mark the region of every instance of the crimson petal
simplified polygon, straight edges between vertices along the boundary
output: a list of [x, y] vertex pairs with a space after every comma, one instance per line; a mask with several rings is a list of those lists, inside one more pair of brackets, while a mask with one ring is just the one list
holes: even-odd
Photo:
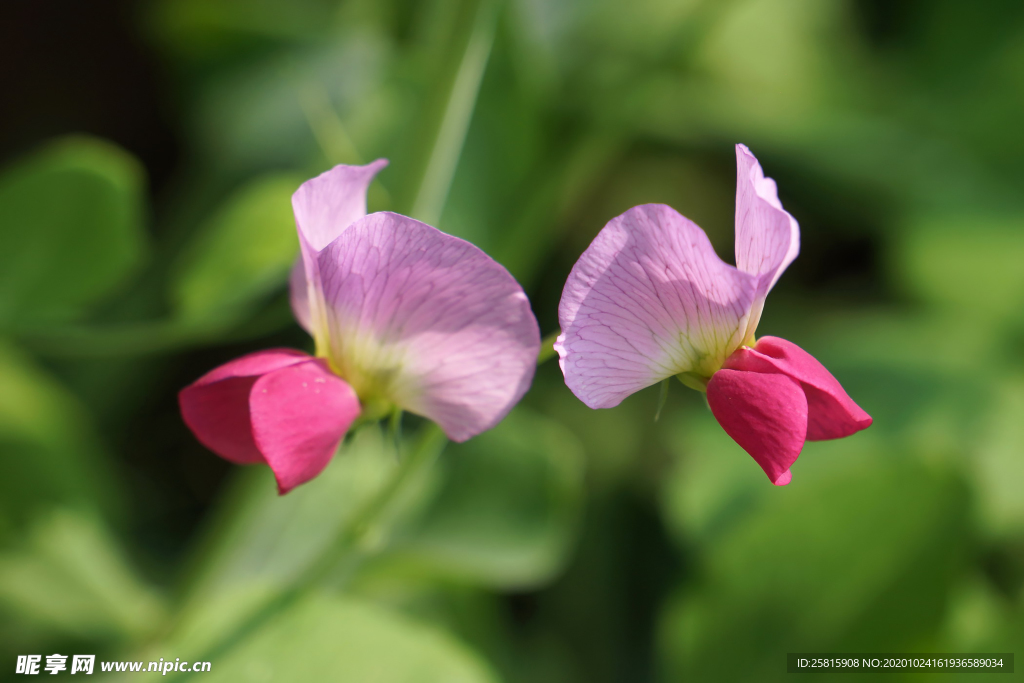
[[255, 442], [274, 474], [281, 494], [313, 478], [327, 466], [346, 432], [361, 411], [358, 400], [352, 387], [332, 373], [323, 359], [314, 359], [265, 374], [253, 384], [249, 398], [252, 432]]
[[725, 363], [726, 368], [762, 373], [784, 374], [800, 383], [806, 395], [808, 414], [807, 440], [826, 440], [846, 437], [871, 425], [873, 419], [852, 400], [839, 383], [818, 360], [797, 345], [780, 338], [768, 336], [761, 338], [752, 349], [740, 348]]
[[264, 463], [264, 458], [253, 439], [250, 421], [249, 396], [253, 385], [263, 374], [312, 359], [310, 355], [291, 349], [271, 349], [246, 355], [215, 368], [179, 392], [179, 404], [184, 421], [202, 444], [225, 459], [240, 464]]
[[707, 387], [708, 403], [714, 415], [727, 434], [755, 459], [775, 485], [786, 485], [791, 479], [789, 468], [798, 457], [802, 449], [807, 429], [808, 409], [804, 391], [797, 382], [782, 374], [768, 374], [723, 368], [713, 375]]

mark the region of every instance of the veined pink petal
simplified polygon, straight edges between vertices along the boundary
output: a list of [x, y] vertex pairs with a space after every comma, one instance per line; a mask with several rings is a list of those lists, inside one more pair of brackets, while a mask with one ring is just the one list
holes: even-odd
[[609, 408], [619, 404], [626, 396], [663, 379], [687, 371], [707, 377], [742, 343], [747, 317], [754, 295], [755, 277], [724, 263], [715, 253], [705, 233], [698, 226], [666, 205], [651, 204], [635, 207], [609, 222], [575, 264], [565, 285], [558, 310], [562, 332], [555, 345], [567, 386], [590, 408]]
[[309, 290], [305, 270], [305, 265], [300, 255], [291, 269], [289, 277], [290, 301], [293, 313], [297, 321], [303, 329], [313, 335], [309, 302]]
[[852, 400], [839, 383], [820, 362], [804, 350], [791, 342], [777, 337], [766, 336], [759, 339], [754, 348], [740, 348], [726, 361], [725, 368], [763, 373], [776, 373], [788, 376], [800, 383], [806, 395], [808, 410], [808, 421], [806, 439], [811, 440], [826, 440], [846, 437], [871, 425], [873, 419]]
[[266, 373], [253, 384], [249, 397], [252, 436], [256, 445], [274, 474], [281, 494], [313, 478], [327, 466], [351, 424], [360, 413], [359, 402], [352, 387], [328, 370], [326, 360], [313, 359]]
[[714, 415], [727, 434], [755, 459], [775, 485], [786, 485], [791, 479], [790, 467], [796, 460], [802, 449], [807, 431], [808, 408], [803, 389], [797, 382], [782, 374], [768, 374], [723, 368], [713, 375], [707, 387], [708, 403]]
[[366, 192], [376, 174], [388, 164], [387, 160], [380, 159], [363, 166], [339, 165], [303, 183], [293, 196], [292, 203], [298, 229], [310, 247], [318, 252], [322, 250], [343, 232], [350, 225], [366, 215]]
[[385, 212], [372, 214], [354, 223], [318, 255], [318, 263], [326, 304], [332, 365], [354, 388], [365, 404], [378, 398], [436, 421], [453, 440], [462, 441], [497, 424], [524, 394], [532, 380], [540, 343], [538, 327], [525, 294], [509, 273], [474, 245], [407, 217]]
[[759, 163], [746, 146], [740, 144], [736, 146], [737, 166], [737, 186], [735, 228], [736, 234], [735, 247], [737, 268], [757, 277], [756, 290], [744, 339], [752, 339], [760, 318], [766, 296], [786, 268], [798, 255], [800, 238], [798, 225], [795, 219], [783, 209], [777, 195], [777, 188], [774, 180], [765, 177]]
[[249, 397], [253, 384], [264, 374], [311, 360], [308, 354], [289, 349], [272, 349], [249, 354], [229, 362], [209, 372], [179, 392], [179, 404], [184, 421], [202, 444], [222, 457], [239, 464], [263, 462], [264, 458], [254, 442], [250, 422]]
[[388, 164], [387, 160], [380, 159], [363, 166], [340, 165], [302, 184], [291, 198], [299, 237], [301, 257], [305, 278], [301, 280], [294, 271], [290, 280], [293, 311], [302, 326], [313, 335], [319, 348], [326, 345], [326, 321], [324, 317], [321, 288], [316, 255], [335, 239], [354, 222], [366, 215], [366, 192], [376, 174]]

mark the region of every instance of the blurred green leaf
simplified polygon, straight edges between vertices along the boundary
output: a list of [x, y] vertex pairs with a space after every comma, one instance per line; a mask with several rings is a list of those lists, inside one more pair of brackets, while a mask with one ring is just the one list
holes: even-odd
[[377, 429], [368, 427], [358, 431], [321, 475], [284, 496], [278, 496], [273, 478], [267, 467], [251, 467], [245, 472], [234, 494], [225, 501], [221, 519], [211, 532], [196, 557], [198, 573], [190, 579], [190, 589], [176, 628], [169, 641], [175, 647], [199, 651], [212, 644], [299, 577], [306, 568], [335, 540], [343, 525], [350, 523], [361, 507], [379, 488], [396, 465], [393, 453]]
[[[1024, 616], [1005, 595], [1001, 595], [993, 585], [982, 576], [969, 576], [951, 592], [950, 602], [944, 625], [944, 643], [942, 651], [953, 652], [1012, 652], [1024, 633]], [[967, 680], [977, 680], [964, 675]]]
[[60, 510], [43, 515], [37, 522], [25, 547], [0, 554], [0, 603], [19, 620], [91, 641], [141, 637], [151, 632], [163, 616], [163, 606], [158, 595], [141, 581], [127, 562], [117, 542], [96, 519], [78, 512]]
[[837, 77], [836, 60], [851, 45], [844, 21], [843, 3], [811, 0], [737, 0], [730, 3], [706, 38], [697, 60], [699, 68], [733, 92], [731, 96], [748, 104], [743, 116], [784, 125], [789, 117], [807, 110], [812, 105], [819, 105], [830, 90], [847, 84]]
[[961, 216], [921, 217], [899, 234], [889, 267], [895, 278], [912, 293], [930, 304], [953, 310], [972, 320], [1020, 320], [1024, 309], [1024, 270], [1020, 266], [1024, 253], [1024, 215], [1012, 215], [1001, 218], [986, 218], [973, 213]]
[[430, 506], [393, 552], [399, 557], [434, 572], [505, 589], [524, 589], [549, 580], [563, 565], [572, 547], [581, 510], [583, 491], [583, 469], [582, 448], [574, 436], [558, 423], [519, 406], [495, 428], [461, 444], [450, 444], [441, 463], [441, 482]]
[[75, 136], [53, 144], [6, 170], [0, 178], [0, 325], [35, 325], [75, 319], [125, 281], [125, 277], [138, 265], [146, 244], [143, 229], [144, 174], [140, 166], [128, 153], [102, 140]]
[[342, 681], [384, 683], [493, 683], [498, 680], [487, 664], [463, 645], [442, 632], [362, 602], [315, 593], [257, 633], [252, 638], [212, 665], [211, 672], [200, 677], [212, 681]]
[[[193, 106], [194, 135], [209, 155], [205, 165], [231, 174], [264, 172], [271, 168], [306, 168], [319, 173], [326, 163], [356, 163], [356, 157], [337, 158], [337, 130], [325, 131], [322, 108], [341, 122], [345, 137], [351, 138], [353, 150], [368, 161], [382, 149], [390, 149], [397, 118], [409, 115], [406, 87], [384, 82], [393, 60], [391, 43], [382, 36], [366, 32], [340, 36], [299, 53], [279, 53], [246, 63], [235, 69], [216, 73], [202, 89]], [[330, 147], [319, 149], [318, 138]]]
[[901, 308], [852, 311], [840, 309], [829, 314], [812, 314], [810, 307], [792, 310], [790, 323], [774, 318], [775, 307], [758, 331], [794, 340], [824, 364], [850, 394], [875, 420], [867, 435], [883, 432], [911, 441], [933, 453], [961, 457], [971, 448], [978, 424], [993, 399], [988, 385], [999, 372], [1006, 360], [998, 330], [988, 325], [969, 322], [952, 311], [923, 312]]
[[253, 180], [229, 198], [201, 228], [181, 259], [171, 289], [176, 315], [183, 324], [225, 326], [237, 321], [252, 310], [262, 299], [285, 283], [298, 253], [298, 242], [290, 197], [304, 179], [296, 174], [277, 174]]
[[935, 637], [950, 585], [959, 575], [966, 558], [969, 534], [967, 489], [953, 474], [907, 457], [874, 451], [855, 453], [847, 442], [827, 442], [831, 454], [821, 453], [802, 468], [788, 487], [769, 490], [727, 529], [708, 540], [696, 583], [683, 589], [666, 611], [661, 636], [661, 653], [674, 679], [729, 680], [754, 677], [758, 680], [783, 680], [786, 675], [777, 658], [786, 651], [911, 651]]
[[985, 427], [978, 441], [971, 465], [977, 487], [981, 521], [989, 532], [998, 535], [1024, 535], [1024, 496], [1021, 492], [1021, 484], [1024, 480], [1024, 397], [1024, 379], [1018, 375], [1006, 378], [994, 388], [995, 399], [993, 409], [987, 414]]
[[[664, 420], [670, 424], [667, 440], [676, 457], [673, 468], [663, 482], [662, 508], [669, 529], [680, 543], [710, 541], [749, 514], [752, 508], [768, 494], [767, 479], [758, 465], [727, 436], [708, 411], [699, 413], [667, 414]], [[793, 478], [799, 477], [799, 467], [805, 460], [799, 460]]]
[[54, 505], [70, 506], [94, 512], [113, 512], [119, 507], [114, 475], [84, 409], [73, 396], [15, 349], [0, 343], [0, 462], [4, 475], [0, 480], [0, 508], [7, 519], [22, 525], [42, 510]]
[[279, 43], [302, 42], [312, 35], [318, 35], [331, 26], [336, 3], [330, 0], [298, 0], [284, 4], [270, 0], [242, 1], [234, 0], [173, 0], [154, 4], [150, 19], [154, 28], [164, 42], [177, 56], [199, 61], [228, 57], [236, 53], [244, 53], [256, 47], [267, 47]]

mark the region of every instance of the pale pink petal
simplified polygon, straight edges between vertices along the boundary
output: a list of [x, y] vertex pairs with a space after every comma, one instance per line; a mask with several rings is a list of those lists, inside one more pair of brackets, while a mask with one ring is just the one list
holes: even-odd
[[292, 202], [299, 233], [315, 251], [321, 251], [344, 231], [350, 225], [366, 215], [366, 192], [375, 175], [387, 165], [387, 160], [379, 159], [364, 166], [339, 165], [303, 183], [293, 196]]
[[249, 399], [250, 390], [259, 377], [269, 372], [307, 361], [311, 358], [308, 354], [289, 349], [271, 349], [250, 354], [229, 362], [209, 372], [179, 392], [179, 404], [184, 421], [201, 443], [220, 456], [239, 464], [250, 464], [264, 461], [253, 439], [250, 424]]
[[327, 466], [349, 427], [360, 413], [360, 404], [353, 389], [330, 371], [323, 359], [314, 359], [265, 374], [253, 384], [249, 398], [252, 434], [256, 445], [274, 474], [281, 494], [313, 478]]
[[301, 255], [294, 264], [289, 277], [290, 301], [293, 313], [300, 326], [312, 335], [313, 332], [309, 302], [309, 290], [305, 272], [305, 266]]
[[562, 333], [555, 345], [567, 386], [590, 408], [609, 408], [619, 404], [626, 396], [666, 378], [687, 371], [708, 378], [741, 343], [754, 291], [754, 277], [723, 262], [716, 254], [703, 230], [666, 205], [651, 204], [635, 207], [609, 222], [575, 264], [564, 288], [558, 312]]
[[337, 371], [353, 386], [365, 404], [380, 400], [435, 420], [453, 440], [462, 441], [497, 424], [526, 391], [532, 380], [540, 343], [538, 327], [525, 294], [511, 275], [477, 247], [410, 218], [387, 212], [373, 214], [353, 224], [320, 254], [317, 265], [321, 274], [330, 334], [330, 358]]
[[803, 390], [797, 382], [784, 375], [724, 369], [715, 373], [707, 387], [708, 403], [714, 415], [727, 434], [755, 459], [775, 485], [786, 485], [791, 479], [790, 467], [797, 460], [805, 440], [808, 410]]
[[752, 339], [761, 314], [766, 296], [786, 268], [798, 256], [800, 238], [798, 225], [795, 219], [783, 209], [777, 195], [776, 183], [770, 178], [766, 178], [757, 160], [746, 146], [740, 144], [736, 146], [737, 166], [737, 185], [735, 227], [736, 233], [735, 248], [737, 268], [757, 277], [755, 295], [745, 337]]
[[301, 289], [302, 281], [294, 274], [291, 282], [293, 310], [301, 325], [313, 335], [319, 349], [327, 344], [327, 335], [316, 255], [335, 239], [354, 222], [366, 215], [366, 192], [376, 174], [388, 164], [387, 160], [379, 159], [364, 166], [340, 165], [302, 184], [291, 198], [298, 232], [307, 292], [304, 299], [296, 289]]
[[811, 440], [826, 440], [846, 437], [871, 425], [873, 419], [852, 400], [839, 383], [820, 362], [804, 350], [791, 342], [777, 337], [766, 336], [761, 338], [753, 348], [742, 348], [727, 360], [724, 367], [762, 373], [777, 373], [786, 375], [799, 382], [804, 389], [808, 406], [808, 425], [806, 439]]

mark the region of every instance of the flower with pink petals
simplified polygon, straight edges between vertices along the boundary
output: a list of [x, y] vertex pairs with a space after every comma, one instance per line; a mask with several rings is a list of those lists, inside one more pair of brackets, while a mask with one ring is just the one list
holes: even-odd
[[773, 337], [754, 338], [767, 294], [799, 251], [799, 228], [795, 219], [782, 208], [773, 179], [765, 177], [757, 160], [744, 145], [737, 145], [736, 267], [720, 260], [702, 229], [666, 205], [637, 205], [607, 224], [576, 263], [566, 283], [558, 310], [562, 331], [555, 345], [567, 386], [590, 408], [611, 408], [636, 391], [674, 376], [690, 387], [706, 392], [710, 409], [727, 433], [757, 461], [774, 484], [785, 485], [792, 479], [790, 469], [806, 441], [843, 438], [869, 426], [873, 420], [846, 393], [835, 378], [810, 354], [788, 341]]
[[292, 197], [302, 255], [291, 275], [292, 307], [298, 321], [315, 339], [316, 356], [284, 348], [252, 353], [213, 370], [180, 392], [179, 401], [184, 421], [203, 444], [226, 459], [242, 464], [264, 462], [272, 468], [281, 494], [317, 475], [327, 465], [355, 418], [378, 419], [399, 408], [432, 419], [456, 442], [465, 440], [496, 425], [522, 397], [532, 380], [540, 343], [538, 327], [524, 292], [511, 275], [474, 245], [418, 221], [388, 211], [366, 215], [366, 188], [387, 161], [379, 160], [365, 166], [339, 166], [303, 184]]

